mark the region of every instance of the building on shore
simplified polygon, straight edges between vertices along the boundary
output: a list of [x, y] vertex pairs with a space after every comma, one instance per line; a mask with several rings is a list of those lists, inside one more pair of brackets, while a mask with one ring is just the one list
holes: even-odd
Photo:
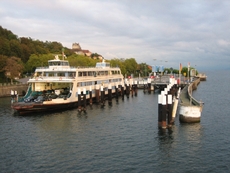
[[92, 52], [88, 50], [82, 49], [79, 43], [73, 43], [72, 45], [72, 49], [76, 54], [81, 55], [82, 55], [93, 58], [94, 59], [100, 59], [100, 60], [104, 58], [100, 55], [96, 53], [92, 53]]

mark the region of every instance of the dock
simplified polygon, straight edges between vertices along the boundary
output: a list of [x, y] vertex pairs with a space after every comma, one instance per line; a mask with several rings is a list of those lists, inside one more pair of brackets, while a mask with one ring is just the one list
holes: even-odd
[[179, 106], [178, 110], [179, 118], [180, 122], [185, 123], [193, 123], [200, 122], [202, 109], [204, 104], [203, 102], [199, 101], [196, 100], [192, 95], [192, 91], [197, 89], [197, 87], [199, 84], [201, 79], [199, 77], [195, 77], [193, 81], [185, 86], [182, 90], [180, 96]]

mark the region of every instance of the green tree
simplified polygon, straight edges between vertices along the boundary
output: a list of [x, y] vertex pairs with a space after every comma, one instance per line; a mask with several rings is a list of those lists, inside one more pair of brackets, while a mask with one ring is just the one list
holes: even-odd
[[137, 69], [138, 65], [135, 59], [133, 58], [128, 58], [130, 59], [125, 59], [124, 63], [127, 73], [127, 75], [135, 74], [135, 73]]
[[86, 67], [90, 66], [94, 66], [97, 64], [95, 63], [99, 61], [97, 60], [95, 60], [90, 58], [83, 55], [80, 55], [74, 54], [70, 56], [69, 55], [68, 60], [71, 66], [75, 66], [75, 67], [79, 66]]
[[121, 69], [121, 73], [122, 73], [124, 77], [127, 71], [126, 72], [126, 68], [124, 63], [124, 59], [113, 58], [115, 59], [111, 59], [110, 62], [110, 66], [113, 67], [119, 67]]
[[20, 58], [14, 57], [10, 57], [12, 58], [7, 58], [6, 64], [4, 68], [5, 74], [8, 77], [6, 78], [10, 78], [11, 80], [11, 84], [12, 82], [15, 79], [13, 78], [20, 77], [21, 73], [22, 75], [23, 69], [24, 67], [22, 62]]
[[2, 26], [0, 26], [0, 37], [3, 38], [7, 39], [8, 40], [14, 40], [12, 39], [16, 40], [17, 39], [17, 35], [14, 34], [9, 30], [2, 28]]
[[9, 56], [10, 54], [10, 48], [9, 41], [8, 40], [4, 38], [0, 38], [0, 54], [3, 55]]
[[149, 65], [145, 63], [141, 63], [137, 65], [139, 66], [138, 67], [137, 72], [140, 73], [141, 76], [148, 76], [149, 73], [151, 73], [151, 69], [149, 69]]
[[21, 46], [20, 47], [20, 42], [17, 40], [10, 40], [9, 45], [10, 43], [10, 56], [21, 57], [22, 53]]
[[0, 72], [4, 72], [6, 64], [8, 57], [3, 55], [0, 55]]
[[61, 43], [57, 42], [49, 42], [47, 41], [44, 43], [46, 48], [51, 52], [49, 53], [57, 53], [57, 54], [61, 53], [63, 47]]
[[5, 78], [6, 80], [5, 75], [5, 70], [6, 62], [8, 58], [7, 56], [1, 55], [0, 56], [0, 82], [4, 82]]
[[27, 62], [25, 66], [26, 66], [26, 67], [25, 71], [28, 72], [33, 73], [35, 71], [36, 67], [41, 67], [48, 66], [48, 60], [50, 60], [54, 59], [54, 55], [50, 54], [42, 54], [40, 55], [32, 54]]

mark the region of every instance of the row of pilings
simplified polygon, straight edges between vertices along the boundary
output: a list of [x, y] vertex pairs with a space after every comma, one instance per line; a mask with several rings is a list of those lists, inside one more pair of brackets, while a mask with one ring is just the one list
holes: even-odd
[[[137, 88], [138, 90], [137, 84], [126, 82], [125, 84], [117, 85], [116, 83], [115, 88], [115, 92], [112, 92], [112, 85], [110, 84], [106, 87], [98, 85], [95, 86], [95, 97], [92, 96], [92, 88], [90, 87], [89, 91], [85, 91], [87, 90], [84, 88], [83, 88], [82, 92], [80, 88], [78, 90], [78, 112], [86, 112], [86, 109], [87, 105], [93, 106], [91, 105], [94, 103], [98, 104], [96, 105], [101, 105], [101, 108], [105, 108], [104, 107], [107, 99], [108, 101], [108, 105], [111, 106], [112, 106], [112, 99], [115, 98], [117, 103], [118, 103], [120, 97], [122, 98], [122, 102], [124, 100], [125, 96], [129, 99], [130, 95], [132, 96], [130, 97], [137, 96]], [[89, 94], [89, 98], [87, 100], [86, 95]]]
[[162, 129], [171, 128], [174, 123], [174, 119], [176, 114], [175, 110], [176, 112], [175, 105], [177, 108], [177, 100], [179, 97], [178, 89], [180, 91], [179, 85], [177, 85], [177, 80], [173, 79], [175, 78], [170, 78], [170, 82], [169, 83], [161, 92], [158, 96], [158, 127]]

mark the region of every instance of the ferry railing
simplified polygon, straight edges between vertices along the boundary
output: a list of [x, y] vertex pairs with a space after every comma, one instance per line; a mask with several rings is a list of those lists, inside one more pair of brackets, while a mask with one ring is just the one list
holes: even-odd
[[[88, 66], [76, 66], [78, 67], [74, 66], [57, 66], [51, 67], [45, 66], [47, 67], [38, 67], [35, 69], [45, 69], [54, 68], [58, 70], [61, 69], [65, 69], [66, 71], [67, 68], [72, 69], [88, 69], [86, 68], [90, 69], [95, 68], [99, 68], [100, 69], [101, 68], [102, 69], [107, 67], [102, 67]], [[120, 67], [109, 67], [111, 68], [115, 68], [116, 69]]]
[[45, 76], [37, 76], [39, 77], [34, 77], [30, 79], [39, 80], [62, 80], [69, 79], [73, 79], [76, 77], [68, 76], [47, 76], [49, 77]]

